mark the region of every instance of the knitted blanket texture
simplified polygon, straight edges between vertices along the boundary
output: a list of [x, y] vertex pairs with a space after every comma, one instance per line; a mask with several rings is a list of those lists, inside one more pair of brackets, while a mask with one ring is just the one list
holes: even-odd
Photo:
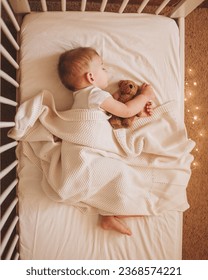
[[98, 213], [104, 215], [158, 215], [165, 211], [185, 211], [189, 206], [187, 201], [186, 190], [191, 173], [190, 167], [193, 157], [190, 153], [195, 144], [192, 140], [188, 139], [184, 124], [178, 119], [177, 105], [175, 101], [171, 101], [155, 108], [152, 116], [135, 120], [133, 126], [128, 129], [113, 130], [108, 121], [109, 117], [103, 111], [89, 109], [69, 110], [60, 112], [56, 110], [52, 94], [45, 90], [20, 105], [15, 120], [15, 127], [10, 130], [9, 136], [19, 141], [17, 152], [20, 163], [23, 156], [27, 157], [42, 170], [42, 187], [47, 196], [53, 200], [78, 207], [85, 213]]

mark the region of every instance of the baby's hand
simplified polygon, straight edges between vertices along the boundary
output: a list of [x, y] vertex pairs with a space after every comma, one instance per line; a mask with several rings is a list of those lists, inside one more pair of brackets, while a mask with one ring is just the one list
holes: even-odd
[[144, 94], [148, 99], [149, 100], [154, 100], [155, 98], [155, 94], [153, 89], [152, 86], [145, 83], [141, 86], [141, 94]]

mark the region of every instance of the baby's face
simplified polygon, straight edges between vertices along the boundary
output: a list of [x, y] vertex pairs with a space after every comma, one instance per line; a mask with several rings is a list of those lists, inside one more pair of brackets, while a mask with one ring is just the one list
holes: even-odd
[[90, 67], [90, 71], [92, 72], [94, 80], [94, 85], [102, 89], [105, 89], [108, 85], [108, 77], [107, 72], [105, 68], [102, 60], [100, 56], [95, 56], [92, 61]]

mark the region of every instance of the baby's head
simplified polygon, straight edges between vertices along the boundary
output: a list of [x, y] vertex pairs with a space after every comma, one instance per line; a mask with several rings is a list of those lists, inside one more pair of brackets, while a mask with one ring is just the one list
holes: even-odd
[[108, 77], [101, 58], [97, 52], [93, 48], [87, 47], [81, 47], [67, 51], [60, 55], [59, 60], [58, 66], [58, 70], [59, 76], [61, 80], [65, 87], [73, 91], [81, 89], [90, 85], [94, 85], [103, 89], [108, 86]]

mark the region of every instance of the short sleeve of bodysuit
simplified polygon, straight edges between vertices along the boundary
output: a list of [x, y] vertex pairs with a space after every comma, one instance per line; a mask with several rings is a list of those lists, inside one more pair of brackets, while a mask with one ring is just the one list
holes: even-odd
[[103, 101], [109, 97], [111, 97], [113, 98], [111, 94], [109, 92], [102, 90], [98, 88], [93, 88], [90, 93], [88, 99], [88, 107], [91, 109], [101, 109], [100, 106], [103, 102]]

